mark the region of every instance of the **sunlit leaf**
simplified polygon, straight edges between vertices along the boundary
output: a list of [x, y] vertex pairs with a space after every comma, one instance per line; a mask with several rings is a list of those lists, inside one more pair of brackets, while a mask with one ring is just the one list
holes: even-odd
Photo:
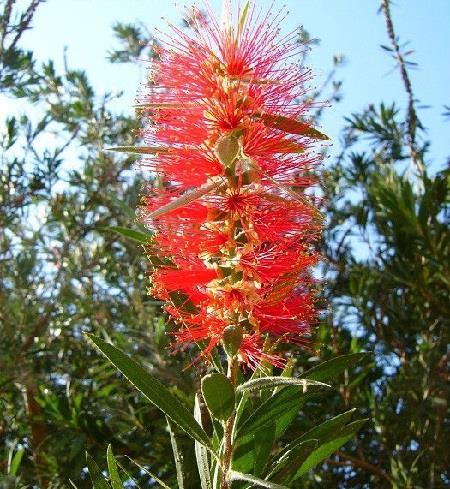
[[151, 238], [151, 234], [123, 227], [118, 226], [108, 227], [107, 229], [124, 237], [135, 242], [143, 244], [148, 244], [149, 239]]
[[352, 367], [364, 359], [368, 357], [368, 353], [353, 353], [355, 354], [344, 355], [336, 357], [328, 361], [322, 363], [312, 368], [300, 375], [300, 378], [305, 378], [322, 382], [323, 381], [327, 381], [336, 378], [347, 369]]
[[307, 379], [291, 378], [276, 376], [264, 377], [250, 380], [243, 384], [237, 387], [236, 392], [249, 391], [249, 392], [258, 391], [262, 389], [272, 389], [281, 386], [297, 386], [302, 387], [303, 391], [306, 392], [308, 386], [315, 385], [313, 386], [332, 387], [329, 385], [318, 381]]
[[169, 418], [165, 418], [167, 419], [167, 424], [169, 431], [172, 448], [175, 464], [177, 479], [178, 489], [184, 489], [184, 477], [183, 462], [183, 458], [181, 452], [179, 448], [174, 429]]
[[250, 5], [250, 1], [248, 0], [244, 6], [244, 7], [240, 16], [239, 23], [239, 28], [241, 32], [243, 31], [246, 21]]
[[[196, 441], [195, 440], [194, 445], [196, 458], [200, 479], [202, 489], [212, 489], [208, 456], [208, 452], [203, 445]], [[202, 425], [201, 412], [199, 398], [198, 393], [195, 397], [194, 413], [194, 417], [201, 427]]]
[[128, 356], [114, 346], [91, 334], [87, 334], [87, 336], [92, 342], [110, 361], [148, 400], [154, 404], [191, 437], [211, 449], [211, 442], [205, 432], [195, 420], [193, 416], [180, 401], [169, 392], [167, 388], [160, 383], [157, 379], [150, 375], [147, 371]]
[[233, 481], [245, 481], [253, 483], [257, 486], [269, 489], [290, 489], [285, 486], [281, 485], [268, 481], [259, 478], [249, 474], [246, 474], [232, 470], [230, 473], [230, 479]]
[[90, 477], [92, 481], [94, 489], [111, 489], [111, 487], [103, 476], [98, 466], [89, 454], [86, 454], [86, 460]]
[[258, 115], [259, 119], [267, 126], [273, 128], [278, 129], [287, 133], [300, 135], [309, 137], [309, 138], [321, 140], [328, 140], [329, 138], [318, 130], [314, 128], [309, 124], [283, 116], [264, 113]]
[[109, 444], [107, 448], [107, 460], [109, 476], [111, 484], [113, 489], [123, 489], [123, 487], [119, 472], [117, 463], [112, 450], [111, 444]]
[[21, 463], [24, 453], [24, 448], [19, 448], [16, 452], [12, 458], [11, 462], [9, 466], [8, 474], [11, 475], [16, 475], [18, 470], [20, 467]]
[[138, 146], [116, 146], [118, 147], [104, 148], [104, 151], [117, 152], [133, 154], [154, 154], [165, 153], [169, 152], [169, 148], [160, 147]]

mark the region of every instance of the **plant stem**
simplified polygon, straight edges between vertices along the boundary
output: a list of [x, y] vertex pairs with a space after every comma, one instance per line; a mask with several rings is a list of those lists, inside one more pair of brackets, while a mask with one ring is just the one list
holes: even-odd
[[381, 0], [381, 7], [385, 18], [387, 33], [392, 46], [393, 52], [398, 62], [401, 76], [408, 99], [408, 114], [407, 118], [408, 130], [408, 143], [410, 150], [410, 155], [412, 162], [415, 166], [418, 177], [423, 177], [424, 173], [423, 162], [422, 164], [420, 153], [417, 148], [416, 137], [416, 129], [420, 123], [418, 119], [415, 107], [413, 89], [407, 69], [405, 60], [400, 48], [397, 36], [396, 36], [390, 10], [390, 0]]
[[[222, 472], [220, 489], [230, 489], [231, 485], [228, 479], [228, 472], [231, 467], [233, 447], [232, 433], [235, 420], [235, 412], [233, 412], [230, 417], [226, 420], [224, 428], [224, 438], [223, 453], [221, 463], [221, 472]], [[237, 356], [232, 357], [228, 357], [228, 370], [227, 375], [234, 386], [236, 385], [237, 369]]]

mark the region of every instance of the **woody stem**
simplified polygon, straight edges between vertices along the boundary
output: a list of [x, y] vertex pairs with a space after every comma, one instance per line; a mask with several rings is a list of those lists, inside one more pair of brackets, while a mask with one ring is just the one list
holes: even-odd
[[[235, 420], [235, 413], [234, 411], [225, 422], [224, 431], [223, 453], [221, 463], [221, 473], [222, 471], [220, 489], [231, 489], [231, 482], [228, 477], [228, 473], [231, 467], [233, 447], [232, 433]], [[233, 385], [236, 385], [237, 369], [237, 356], [232, 357], [228, 357], [228, 371], [227, 375]]]

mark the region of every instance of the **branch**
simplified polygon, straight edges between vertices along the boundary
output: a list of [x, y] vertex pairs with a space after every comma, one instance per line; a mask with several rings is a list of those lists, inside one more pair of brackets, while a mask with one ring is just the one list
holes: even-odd
[[396, 58], [398, 62], [403, 83], [408, 99], [408, 113], [407, 117], [408, 129], [408, 142], [411, 160], [415, 166], [418, 176], [422, 178], [424, 173], [424, 168], [417, 149], [416, 138], [416, 130], [419, 122], [414, 103], [414, 98], [411, 81], [407, 70], [405, 60], [400, 50], [397, 38], [395, 34], [390, 8], [389, 0], [381, 0], [381, 7], [385, 18], [387, 33]]
[[17, 31], [15, 36], [13, 40], [8, 48], [9, 50], [14, 49], [19, 40], [25, 31], [29, 29], [34, 14], [36, 10], [40, 3], [44, 2], [46, 0], [32, 0], [24, 13], [21, 15], [19, 23], [17, 26]]
[[357, 467], [370, 472], [392, 483], [392, 480], [388, 474], [384, 470], [377, 466], [371, 464], [365, 461], [352, 456], [345, 453], [341, 451], [335, 453], [341, 458], [345, 460], [342, 462], [329, 460], [330, 463], [344, 466], [349, 465], [348, 462], [355, 467]]

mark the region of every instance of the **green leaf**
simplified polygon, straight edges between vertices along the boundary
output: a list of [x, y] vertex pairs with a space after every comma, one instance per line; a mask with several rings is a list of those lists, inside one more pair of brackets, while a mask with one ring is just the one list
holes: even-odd
[[235, 409], [235, 390], [230, 380], [223, 373], [211, 373], [202, 378], [201, 385], [202, 394], [206, 404], [212, 416], [217, 419], [224, 420], [228, 419]]
[[292, 134], [296, 134], [306, 136], [313, 139], [324, 140], [329, 140], [328, 136], [322, 133], [308, 124], [294, 119], [279, 115], [263, 114], [259, 114], [260, 120], [267, 126]]
[[91, 478], [93, 485], [94, 489], [111, 489], [110, 486], [106, 480], [102, 475], [100, 470], [98, 466], [89, 454], [86, 453], [86, 458], [89, 474]]
[[115, 207], [123, 212], [127, 217], [131, 219], [135, 219], [136, 213], [135, 215], [135, 210], [124, 201], [119, 199], [113, 194], [111, 194], [110, 199], [114, 206]]
[[368, 353], [353, 353], [355, 354], [344, 355], [336, 357], [331, 360], [322, 363], [312, 368], [300, 375], [300, 378], [305, 378], [318, 381], [326, 381], [337, 377], [347, 369], [353, 366], [368, 356]]
[[184, 489], [184, 477], [183, 462], [183, 458], [181, 453], [179, 449], [174, 430], [169, 419], [170, 418], [166, 418], [169, 431], [174, 458], [177, 478], [178, 489]]
[[252, 473], [257, 476], [261, 475], [267, 463], [271, 453], [275, 437], [275, 424], [271, 424], [269, 428], [262, 430], [257, 431], [254, 435], [254, 457], [253, 468]]
[[282, 147], [280, 147], [277, 151], [278, 154], [286, 154], [295, 153], [297, 154], [306, 152], [305, 151], [305, 146], [290, 140], [284, 140], [283, 143]]
[[247, 418], [243, 422], [241, 426], [237, 428], [238, 434], [241, 437], [261, 429], [268, 428], [273, 422], [275, 425], [275, 438], [281, 436], [289, 425], [295, 418], [301, 406], [307, 397], [299, 393], [298, 387], [288, 386], [271, 397], [262, 404]]
[[147, 255], [147, 257], [151, 264], [153, 268], [153, 269], [157, 269], [163, 267], [177, 268], [176, 264], [169, 258], [167, 257], [161, 257], [154, 255]]
[[110, 227], [106, 228], [108, 230], [118, 234], [136, 242], [143, 244], [148, 244], [148, 242], [151, 237], [150, 233], [146, 233], [139, 231], [119, 226]]
[[[207, 451], [204, 446], [199, 443], [195, 440], [194, 445], [196, 458], [200, 479], [202, 489], [212, 489], [212, 486], [210, 474], [210, 470]], [[195, 397], [194, 414], [194, 419], [198, 422], [201, 427], [202, 425], [200, 404], [199, 401], [199, 396], [197, 393]]]
[[242, 11], [239, 21], [239, 26], [240, 32], [242, 32], [244, 28], [248, 13], [250, 5], [250, 1], [248, 0], [245, 5]]
[[185, 313], [194, 314], [198, 314], [199, 310], [195, 304], [191, 301], [188, 295], [180, 291], [173, 291], [169, 293], [170, 300], [174, 306], [180, 311]]
[[123, 489], [123, 487], [120, 475], [119, 476], [118, 466], [112, 450], [111, 444], [109, 444], [107, 448], [107, 461], [110, 480], [113, 489]]
[[167, 153], [169, 150], [169, 148], [159, 147], [154, 147], [132, 146], [117, 146], [119, 147], [104, 148], [104, 151], [118, 152], [134, 154], [150, 154]]
[[268, 478], [278, 483], [290, 483], [294, 478], [299, 468], [313, 451], [318, 447], [318, 440], [307, 440], [298, 444], [282, 458], [278, 459], [276, 463], [273, 464], [270, 472]]
[[192, 190], [186, 192], [177, 198], [157, 209], [150, 212], [146, 214], [146, 220], [153, 219], [172, 211], [177, 209], [188, 205], [193, 202], [197, 201], [199, 199], [203, 196], [223, 186], [225, 183], [221, 180], [217, 180], [208, 182]]
[[352, 438], [361, 428], [367, 421], [367, 419], [361, 419], [363, 420], [358, 420], [351, 423], [341, 430], [336, 437], [332, 440], [319, 446], [315, 451], [313, 451], [301, 466], [295, 475], [293, 480], [303, 475], [335, 452], [339, 448]]
[[[153, 473], [132, 459], [128, 456], [125, 456], [133, 463], [144, 473], [148, 475], [158, 483], [164, 489], [171, 489], [171, 487], [169, 486]], [[131, 479], [135, 482], [133, 478], [127, 473], [130, 479]], [[123, 466], [120, 467], [123, 469]]]
[[8, 474], [11, 475], [16, 475], [21, 463], [24, 453], [24, 448], [19, 448], [21, 449], [17, 450], [13, 457], [9, 466]]
[[272, 389], [281, 386], [298, 386], [303, 388], [303, 392], [306, 392], [308, 386], [312, 385], [326, 387], [332, 387], [329, 385], [318, 381], [307, 379], [290, 378], [277, 376], [271, 376], [269, 377], [264, 377], [250, 380], [237, 387], [236, 391], [239, 393], [245, 391], [249, 392], [262, 390], [263, 389]]
[[352, 409], [346, 412], [329, 419], [305, 433], [285, 447], [279, 454], [278, 459], [280, 460], [291, 450], [301, 443], [306, 440], [316, 439], [320, 444], [330, 440], [336, 435], [340, 433], [345, 426], [351, 419], [356, 409]]
[[87, 334], [87, 336], [94, 344], [109, 360], [144, 396], [164, 413], [192, 438], [198, 441], [211, 450], [211, 442], [203, 429], [195, 420], [193, 416], [180, 401], [169, 392], [167, 388], [145, 370], [127, 355], [112, 345], [91, 334]]
[[[244, 411], [249, 398], [249, 394], [244, 391], [241, 395], [239, 402], [236, 408], [235, 421], [233, 428], [233, 438], [236, 431], [240, 423], [240, 419]], [[259, 378], [264, 375], [268, 375], [266, 371], [272, 373], [272, 367], [268, 365], [266, 370], [266, 367], [265, 362], [261, 362], [261, 364], [255, 370], [249, 380], [253, 380], [254, 379]], [[262, 400], [264, 400], [261, 395]]]
[[261, 474], [265, 467], [271, 452], [275, 438], [275, 423], [254, 432], [249, 433], [244, 437], [240, 437], [235, 444], [233, 455], [233, 461], [232, 468], [238, 471], [246, 473], [250, 472], [257, 476]]
[[285, 486], [281, 485], [268, 481], [258, 478], [249, 474], [246, 474], [232, 470], [230, 473], [230, 479], [233, 481], [247, 481], [252, 483], [258, 486], [269, 489], [290, 489]]
[[313, 428], [290, 443], [279, 453], [272, 463], [269, 478], [279, 482], [288, 483], [295, 477], [298, 470], [309, 455], [320, 445], [322, 445], [341, 435], [342, 430], [351, 419], [356, 409], [352, 409], [328, 420]]

